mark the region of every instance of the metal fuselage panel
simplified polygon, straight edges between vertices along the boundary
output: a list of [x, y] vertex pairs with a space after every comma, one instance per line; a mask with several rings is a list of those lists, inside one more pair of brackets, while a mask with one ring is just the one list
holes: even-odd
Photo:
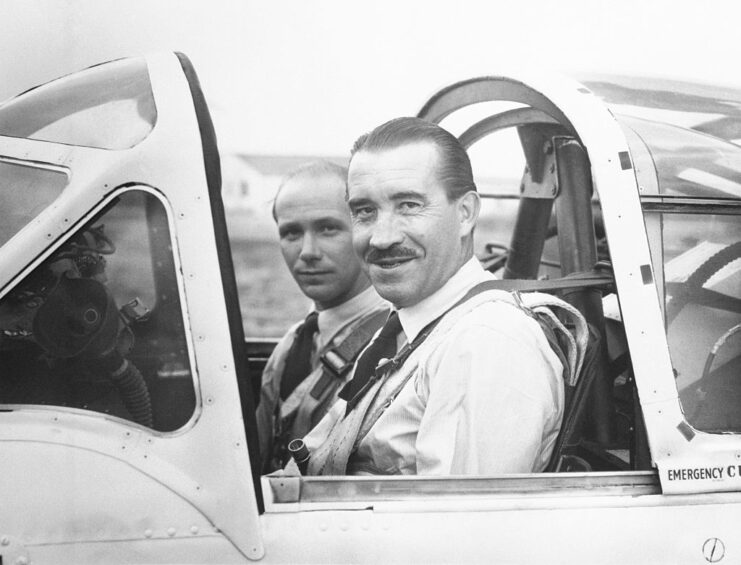
[[558, 498], [529, 498], [530, 509], [519, 500], [506, 500], [496, 504], [483, 501], [450, 501], [446, 510], [439, 501], [428, 509], [425, 504], [389, 503], [378, 505], [372, 510], [311, 510], [311, 505], [298, 506], [294, 512], [264, 515], [262, 519], [266, 550], [264, 563], [294, 563], [298, 560], [308, 563], [467, 563], [482, 562], [493, 563], [614, 564], [637, 563], [664, 564], [701, 563], [708, 540], [721, 539], [728, 559], [741, 551], [741, 537], [737, 525], [741, 519], [741, 501], [738, 496], [705, 496], [704, 500], [652, 495], [643, 497], [593, 497], [565, 500]]

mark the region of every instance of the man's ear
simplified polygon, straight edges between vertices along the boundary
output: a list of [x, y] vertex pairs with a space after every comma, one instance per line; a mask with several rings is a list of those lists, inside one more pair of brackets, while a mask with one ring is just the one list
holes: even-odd
[[457, 207], [460, 229], [460, 234], [462, 237], [470, 234], [475, 226], [480, 212], [480, 195], [475, 191], [469, 191], [459, 198], [457, 202]]

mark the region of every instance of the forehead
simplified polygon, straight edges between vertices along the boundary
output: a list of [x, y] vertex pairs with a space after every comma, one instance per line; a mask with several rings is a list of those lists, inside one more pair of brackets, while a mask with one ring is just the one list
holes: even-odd
[[345, 198], [345, 180], [332, 173], [323, 173], [321, 174], [301, 174], [286, 181], [279, 191], [275, 203], [276, 218], [279, 222], [283, 220], [312, 219], [324, 216], [345, 216], [349, 215], [347, 204]]
[[435, 176], [439, 158], [437, 147], [429, 142], [419, 142], [388, 149], [376, 150], [361, 150], [354, 155], [349, 167], [348, 186], [349, 194], [352, 198], [354, 191], [365, 188], [381, 187], [406, 189], [413, 185], [423, 189], [436, 180]]

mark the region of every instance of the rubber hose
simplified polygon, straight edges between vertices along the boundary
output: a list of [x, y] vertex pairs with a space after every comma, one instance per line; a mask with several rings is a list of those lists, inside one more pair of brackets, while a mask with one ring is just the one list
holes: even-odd
[[118, 389], [125, 407], [129, 412], [135, 422], [150, 428], [153, 426], [153, 419], [150, 394], [143, 376], [134, 364], [124, 359], [121, 367], [109, 376]]

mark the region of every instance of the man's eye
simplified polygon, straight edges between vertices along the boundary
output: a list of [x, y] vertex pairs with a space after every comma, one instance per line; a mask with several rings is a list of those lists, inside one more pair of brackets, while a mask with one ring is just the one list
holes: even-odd
[[301, 232], [298, 230], [284, 230], [280, 232], [280, 239], [288, 241], [294, 241], [298, 240], [301, 236]]
[[355, 220], [362, 221], [370, 219], [372, 217], [374, 210], [371, 206], [363, 206], [361, 207], [357, 207], [352, 210], [352, 216]]
[[319, 230], [321, 234], [326, 235], [332, 235], [336, 234], [339, 230], [340, 229], [336, 226], [330, 225], [321, 226]]
[[422, 205], [418, 202], [412, 201], [403, 201], [399, 203], [399, 209], [403, 212], [413, 212], [419, 209]]

